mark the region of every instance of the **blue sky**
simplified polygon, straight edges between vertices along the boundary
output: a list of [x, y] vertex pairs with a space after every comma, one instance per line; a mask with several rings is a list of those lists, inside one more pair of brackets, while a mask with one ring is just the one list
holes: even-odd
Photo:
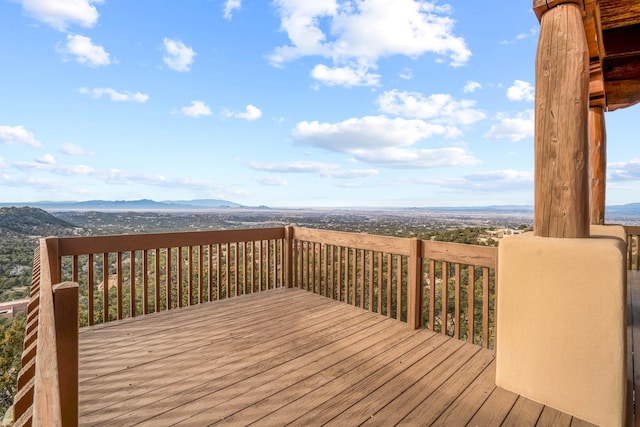
[[[54, 200], [128, 199], [181, 200], [217, 197], [243, 204], [284, 207], [385, 206], [454, 206], [533, 203], [533, 107], [534, 65], [539, 25], [528, 2], [501, 1], [490, 6], [477, 1], [369, 0], [0, 0], [0, 192], [3, 203]], [[607, 113], [608, 155], [607, 204], [640, 202], [640, 156], [636, 156], [637, 108]]]

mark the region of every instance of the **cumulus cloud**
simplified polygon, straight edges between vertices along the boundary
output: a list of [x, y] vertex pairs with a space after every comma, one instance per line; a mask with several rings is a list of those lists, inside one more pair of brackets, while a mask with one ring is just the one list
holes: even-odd
[[482, 89], [482, 85], [480, 83], [473, 81], [468, 81], [464, 87], [463, 90], [464, 93], [472, 93], [476, 91], [477, 90]]
[[33, 133], [27, 130], [22, 126], [0, 126], [0, 143], [9, 144], [17, 144], [26, 145], [34, 148], [38, 148], [42, 145], [35, 137]]
[[534, 133], [534, 110], [527, 110], [527, 111], [516, 113], [514, 116], [506, 113], [499, 113], [497, 116], [498, 123], [492, 126], [490, 130], [483, 136], [487, 139], [505, 139], [516, 142], [529, 137], [533, 137]]
[[372, 74], [367, 71], [367, 68], [362, 68], [356, 69], [348, 67], [328, 67], [322, 64], [320, 64], [315, 66], [310, 75], [316, 80], [328, 86], [342, 86], [346, 87], [361, 86], [379, 86], [381, 76], [378, 74]]
[[190, 106], [185, 107], [181, 108], [182, 114], [192, 117], [210, 116], [212, 113], [209, 107], [202, 101], [195, 100], [191, 102]]
[[520, 80], [515, 80], [513, 85], [507, 89], [507, 98], [512, 101], [527, 101], [532, 102], [535, 98], [535, 92], [533, 86], [528, 82]]
[[194, 58], [197, 54], [192, 48], [187, 46], [181, 41], [164, 38], [163, 42], [165, 51], [165, 55], [162, 57], [164, 62], [170, 69], [181, 72], [185, 72], [189, 71]]
[[226, 0], [224, 4], [223, 13], [224, 18], [228, 20], [232, 19], [233, 12], [236, 10], [240, 10], [241, 8], [241, 0]]
[[459, 136], [457, 129], [416, 119], [390, 118], [383, 116], [367, 116], [360, 118], [352, 118], [339, 123], [301, 122], [293, 129], [292, 137], [299, 144], [312, 146], [334, 152], [350, 154], [356, 160], [377, 165], [398, 168], [412, 168], [476, 164], [478, 161], [462, 147], [427, 149], [413, 147], [416, 143], [435, 136], [450, 137]]
[[385, 92], [379, 96], [376, 102], [382, 112], [411, 118], [428, 119], [436, 123], [442, 123], [452, 125], [469, 125], [479, 121], [485, 119], [486, 115], [481, 111], [473, 108], [475, 105], [475, 101], [467, 100], [455, 101], [453, 97], [447, 94], [434, 94], [426, 97], [422, 94], [415, 92], [404, 92], [395, 90]]
[[88, 37], [80, 35], [76, 35], [68, 34], [66, 45], [57, 47], [59, 53], [74, 55], [75, 59], [78, 63], [92, 67], [105, 66], [111, 64], [110, 56], [103, 47], [93, 44], [92, 40]]
[[[425, 0], [397, 0], [393, 2], [377, 0], [367, 0], [339, 3], [335, 0], [310, 1], [306, 0], [274, 0], [281, 22], [281, 30], [287, 33], [290, 44], [275, 48], [269, 57], [273, 66], [281, 66], [287, 62], [306, 56], [317, 56], [330, 59], [334, 66], [318, 70], [316, 65], [316, 75], [327, 77], [327, 73], [317, 71], [340, 70], [340, 74], [345, 74], [345, 68], [351, 69], [351, 75], [369, 75], [368, 70], [375, 69], [379, 58], [401, 55], [415, 58], [429, 52], [447, 58], [452, 66], [463, 66], [472, 55], [464, 39], [453, 32], [454, 21], [450, 16], [450, 8]], [[377, 79], [360, 80], [360, 84], [377, 85]], [[323, 80], [338, 85], [342, 80], [350, 83], [350, 79], [333, 79]]]
[[18, 0], [22, 5], [25, 14], [47, 24], [60, 31], [66, 31], [69, 24], [76, 24], [86, 28], [93, 27], [97, 22], [99, 15], [97, 10], [93, 4], [102, 4], [104, 0]]
[[98, 88], [90, 89], [83, 87], [79, 89], [79, 93], [91, 96], [97, 99], [102, 97], [104, 95], [108, 96], [112, 101], [117, 102], [129, 102], [144, 103], [149, 100], [149, 95], [138, 92], [134, 92], [136, 93], [126, 91], [124, 92], [119, 92], [111, 88]]
[[262, 111], [254, 105], [249, 104], [245, 107], [245, 111], [237, 113], [226, 109], [223, 113], [224, 116], [230, 118], [236, 118], [243, 119], [249, 121], [254, 121], [262, 117]]

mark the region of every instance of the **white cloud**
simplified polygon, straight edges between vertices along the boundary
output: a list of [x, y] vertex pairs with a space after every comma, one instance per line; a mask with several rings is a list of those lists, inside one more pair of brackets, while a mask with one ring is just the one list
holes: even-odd
[[259, 119], [263, 114], [261, 110], [253, 105], [250, 104], [245, 107], [245, 112], [236, 113], [226, 109], [223, 113], [224, 116], [230, 118], [232, 117], [242, 119], [249, 121], [253, 121]]
[[270, 186], [286, 186], [289, 184], [288, 183], [285, 179], [280, 176], [276, 175], [277, 176], [270, 176], [257, 178], [257, 181], [263, 185]]
[[163, 42], [165, 51], [163, 59], [164, 62], [170, 69], [181, 72], [185, 72], [189, 71], [194, 58], [197, 54], [192, 48], [187, 46], [181, 41], [164, 38]]
[[475, 104], [475, 101], [467, 100], [456, 101], [449, 94], [434, 94], [426, 97], [422, 94], [414, 92], [404, 92], [394, 90], [385, 92], [378, 97], [377, 102], [381, 112], [412, 118], [429, 119], [436, 123], [440, 123], [452, 125], [460, 124], [463, 125], [469, 125], [486, 118], [486, 116], [482, 111], [472, 108]]
[[532, 27], [529, 32], [525, 33], [521, 33], [517, 35], [514, 39], [501, 41], [500, 44], [513, 44], [519, 41], [533, 37], [535, 37], [538, 33], [539, 29], [536, 27]]
[[281, 22], [281, 30], [287, 33], [290, 44], [277, 47], [268, 58], [274, 67], [305, 56], [319, 56], [333, 60], [333, 69], [350, 68], [366, 75], [369, 69], [375, 69], [380, 58], [398, 55], [403, 55], [415, 58], [427, 53], [434, 53], [441, 58], [447, 57], [452, 66], [464, 65], [471, 55], [464, 39], [453, 33], [454, 20], [449, 17], [450, 10], [449, 6], [438, 6], [433, 2], [425, 0], [365, 0], [339, 3], [335, 0], [274, 0]]
[[507, 98], [512, 101], [528, 101], [532, 102], [535, 98], [535, 92], [533, 86], [529, 83], [525, 81], [519, 80], [515, 80], [513, 85], [507, 89]]
[[419, 119], [390, 118], [383, 116], [367, 116], [360, 118], [353, 118], [338, 123], [300, 122], [293, 131], [293, 139], [298, 143], [312, 146], [335, 152], [350, 154], [357, 161], [395, 168], [412, 168], [474, 164], [478, 161], [462, 147], [430, 149], [413, 148], [416, 143], [434, 136], [451, 137], [460, 134], [457, 130], [448, 126], [429, 123]]
[[41, 143], [35, 139], [34, 134], [24, 128], [24, 126], [0, 126], [0, 143], [11, 144], [20, 144], [30, 146], [36, 148], [41, 147]]
[[78, 90], [82, 94], [89, 95], [97, 99], [102, 97], [104, 95], [108, 96], [112, 101], [117, 102], [128, 102], [145, 103], [149, 99], [149, 95], [138, 92], [133, 93], [127, 91], [123, 92], [119, 92], [111, 88], [98, 88], [90, 89], [83, 87]]
[[232, 15], [234, 10], [240, 10], [241, 8], [241, 0], [226, 0], [224, 5], [224, 9], [223, 14], [224, 18], [228, 20], [232, 19]]
[[611, 163], [607, 165], [607, 171], [608, 179], [615, 182], [626, 181], [640, 181], [640, 159], [633, 159], [627, 162]]
[[503, 170], [483, 172], [467, 175], [461, 178], [440, 179], [428, 178], [421, 178], [417, 181], [422, 184], [435, 185], [449, 190], [472, 191], [501, 192], [514, 191], [522, 192], [525, 191], [533, 191], [534, 187], [534, 179], [533, 172], [529, 171], [508, 170]]
[[403, 169], [443, 167], [475, 165], [481, 162], [464, 148], [460, 147], [450, 147], [431, 149], [411, 149], [395, 147], [389, 147], [384, 149], [373, 151], [365, 151], [354, 153], [354, 157], [360, 161], [377, 165], [383, 167]]
[[25, 14], [47, 24], [60, 31], [65, 31], [70, 24], [77, 24], [85, 28], [93, 27], [97, 22], [99, 15], [93, 4], [102, 4], [104, 0], [20, 0]]
[[89, 166], [83, 165], [58, 165], [54, 157], [50, 155], [45, 155], [40, 157], [33, 162], [15, 162], [14, 166], [19, 169], [26, 170], [46, 171], [60, 175], [71, 176], [83, 176], [94, 175], [98, 172]]
[[482, 85], [480, 83], [473, 81], [468, 81], [464, 87], [463, 90], [464, 93], [472, 93], [479, 89], [482, 89]]
[[330, 170], [334, 170], [338, 168], [338, 165], [329, 163], [296, 161], [297, 162], [279, 163], [259, 163], [255, 162], [248, 165], [255, 170], [277, 173], [317, 173], [322, 174], [326, 173]]
[[104, 48], [98, 45], [94, 45], [91, 39], [87, 36], [67, 34], [67, 43], [63, 46], [58, 46], [58, 51], [63, 54], [70, 54], [75, 56], [75, 58], [78, 63], [92, 67], [105, 66], [111, 64], [110, 55], [104, 49]]
[[185, 107], [181, 108], [181, 112], [185, 115], [192, 117], [210, 116], [212, 113], [209, 107], [202, 101], [195, 100], [191, 102], [190, 106]]
[[358, 86], [378, 86], [380, 83], [380, 75], [368, 73], [367, 68], [335, 67], [331, 68], [322, 64], [320, 64], [315, 66], [310, 75], [316, 80], [328, 86], [343, 86], [347, 87]]
[[405, 68], [397, 75], [401, 78], [405, 80], [411, 80], [413, 77], [413, 70], [409, 68]]
[[528, 110], [526, 111], [511, 115], [504, 113], [499, 113], [497, 116], [498, 123], [492, 126], [490, 130], [483, 136], [487, 139], [505, 139], [513, 141], [519, 141], [528, 137], [533, 137], [534, 133], [534, 110]]
[[65, 153], [63, 154], [74, 156], [87, 155], [87, 154], [91, 155], [95, 155], [95, 153], [89, 152], [87, 152], [84, 148], [74, 144], [68, 143], [64, 143], [60, 148], [60, 152]]
[[274, 173], [311, 173], [326, 177], [341, 179], [353, 179], [370, 177], [380, 173], [374, 169], [363, 169], [343, 170], [336, 164], [317, 162], [294, 161], [296, 162], [276, 163], [252, 163], [249, 165], [252, 169], [262, 171]]
[[53, 156], [49, 154], [45, 154], [37, 159], [36, 161], [39, 163], [47, 165], [55, 165], [56, 161], [54, 157]]

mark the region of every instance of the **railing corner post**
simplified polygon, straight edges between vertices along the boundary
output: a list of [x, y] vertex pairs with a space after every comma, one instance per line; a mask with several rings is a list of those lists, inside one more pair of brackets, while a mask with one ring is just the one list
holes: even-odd
[[422, 265], [421, 240], [413, 237], [410, 241], [410, 253], [408, 261], [408, 279], [407, 284], [408, 288], [407, 297], [407, 323], [410, 329], [418, 329], [422, 327], [423, 323], [423, 311], [422, 307], [423, 303], [422, 286]]
[[78, 307], [78, 283], [66, 282], [53, 286], [53, 293], [56, 335], [56, 343], [59, 375], [62, 424], [66, 426], [78, 426], [78, 380], [79, 352], [78, 337], [79, 330]]

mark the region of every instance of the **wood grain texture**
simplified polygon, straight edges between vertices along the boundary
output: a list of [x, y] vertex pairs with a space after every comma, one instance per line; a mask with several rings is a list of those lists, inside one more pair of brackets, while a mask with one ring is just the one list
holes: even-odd
[[[327, 422], [332, 425], [389, 424], [389, 420], [427, 420], [451, 425], [450, 420], [471, 420], [495, 393], [494, 352], [425, 330], [411, 331], [399, 321], [298, 289], [281, 288], [91, 327], [80, 330], [80, 425], [165, 425], [175, 423], [179, 425], [285, 425], [306, 425]], [[510, 406], [498, 416], [504, 421], [508, 414]]]
[[542, 17], [536, 63], [535, 150], [535, 191], [534, 234], [541, 237], [582, 238], [589, 236], [588, 133], [589, 57], [580, 6], [568, 3], [551, 8]]

